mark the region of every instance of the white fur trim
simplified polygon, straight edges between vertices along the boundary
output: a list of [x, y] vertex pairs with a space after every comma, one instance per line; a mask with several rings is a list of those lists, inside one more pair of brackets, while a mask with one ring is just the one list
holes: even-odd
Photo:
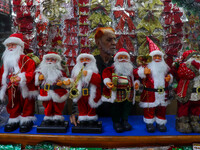
[[155, 118], [149, 119], [143, 117], [143, 121], [147, 124], [153, 124], [155, 122]]
[[141, 108], [150, 108], [158, 106], [160, 104], [159, 101], [157, 101], [153, 102], [149, 103], [151, 102], [140, 102], [139, 105]]
[[9, 118], [8, 123], [9, 124], [13, 123], [17, 123], [20, 122], [21, 116], [19, 116], [15, 118]]
[[5, 95], [7, 88], [7, 84], [3, 85], [1, 88], [0, 95], [0, 99], [1, 101], [5, 101], [6, 99], [5, 100]]
[[78, 116], [78, 121], [87, 121], [88, 117], [89, 116]]
[[144, 67], [140, 66], [138, 69], [138, 74], [141, 79], [147, 78], [146, 77], [146, 75], [144, 73]]
[[173, 80], [173, 78], [172, 74], [169, 74], [171, 78], [169, 82], [169, 84], [172, 84]]
[[44, 120], [43, 118], [44, 122], [46, 120], [53, 120], [53, 116], [44, 116]]
[[78, 58], [77, 56], [76, 62], [80, 62], [80, 59], [83, 58], [87, 57], [91, 59], [91, 61], [96, 63], [96, 60], [92, 54], [82, 53], [79, 55], [78, 54]]
[[89, 104], [92, 108], [96, 108], [100, 105], [102, 104], [101, 98], [97, 103], [95, 102], [94, 101], [94, 100], [96, 96], [96, 91], [97, 87], [95, 85], [91, 84], [90, 87], [90, 93], [89, 100]]
[[150, 56], [159, 55], [164, 56], [163, 52], [162, 52], [159, 50], [155, 50], [153, 51], [149, 54]]
[[34, 99], [39, 95], [39, 91], [37, 90], [33, 91], [29, 91], [29, 96], [27, 96], [31, 99], [34, 98]]
[[46, 58], [55, 58], [59, 61], [61, 61], [63, 59], [59, 56], [61, 55], [55, 54], [47, 54], [43, 56], [43, 60], [46, 60]]
[[60, 115], [54, 115], [52, 119], [55, 120], [57, 120], [64, 121], [64, 117]]
[[115, 99], [116, 101], [116, 96], [117, 92], [116, 91], [112, 91], [111, 93], [111, 97], [109, 98], [107, 98], [104, 96], [101, 97], [101, 101], [103, 102], [107, 102], [114, 103]]
[[167, 121], [166, 119], [160, 119], [156, 117], [156, 123], [160, 125], [164, 125], [168, 122]]
[[26, 84], [26, 79], [25, 72], [19, 74], [18, 75], [21, 79], [19, 83], [20, 89], [21, 89], [21, 93], [23, 97], [23, 98], [27, 98], [29, 96], [29, 92], [28, 88]]
[[103, 82], [106, 86], [109, 90], [110, 89], [107, 85], [106, 83], [109, 82], [111, 82], [111, 79], [109, 78], [105, 78], [103, 81]]
[[124, 55], [128, 56], [129, 61], [130, 59], [130, 55], [126, 52], [117, 52], [115, 56], [114, 57], [114, 61], [116, 61], [117, 57], [120, 55]]
[[93, 120], [91, 121], [97, 121], [98, 120], [98, 116], [96, 115], [94, 116], [87, 116], [87, 120], [89, 121]]
[[43, 96], [39, 95], [38, 98], [38, 100], [43, 101], [48, 101], [52, 99], [54, 102], [61, 103], [65, 101], [66, 100], [67, 100], [69, 93], [66, 94], [61, 97], [52, 90], [49, 90], [47, 96]]
[[3, 43], [5, 46], [10, 43], [14, 43], [20, 45], [23, 49], [24, 47], [24, 43], [20, 38], [14, 37], [10, 37], [6, 39]]
[[35, 86], [38, 86], [40, 84], [39, 77], [40, 73], [38, 72], [36, 72], [35, 77]]
[[33, 121], [33, 122], [37, 120], [38, 119], [34, 116], [30, 116], [24, 117], [21, 116], [20, 121], [20, 125], [24, 124], [22, 123], [26, 123], [32, 121]]

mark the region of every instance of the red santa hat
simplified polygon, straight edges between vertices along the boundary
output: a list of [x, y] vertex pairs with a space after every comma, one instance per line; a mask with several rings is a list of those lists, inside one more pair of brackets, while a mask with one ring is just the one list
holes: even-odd
[[129, 61], [130, 60], [130, 56], [127, 50], [123, 48], [119, 49], [119, 50], [114, 56], [114, 61], [116, 61], [116, 59], [117, 59], [119, 55], [124, 55], [128, 56]]
[[150, 56], [159, 55], [164, 56], [164, 55], [155, 43], [148, 37], [146, 37], [146, 38], [149, 43], [149, 54]]
[[182, 55], [183, 59], [183, 61], [186, 61], [194, 55], [197, 54], [198, 54], [200, 53], [195, 50], [189, 50], [185, 51]]
[[86, 57], [91, 59], [91, 62], [95, 62], [96, 64], [96, 60], [92, 54], [85, 53], [81, 53], [81, 55], [80, 53], [76, 60], [77, 62], [81, 62], [80, 61], [81, 58], [85, 58]]
[[53, 52], [49, 52], [43, 56], [43, 60], [47, 58], [55, 58], [59, 61], [63, 60], [62, 59], [60, 55], [57, 54], [59, 53]]
[[23, 34], [21, 33], [13, 33], [15, 34], [11, 34], [3, 43], [5, 46], [10, 43], [13, 43], [19, 45], [23, 48], [24, 48]]

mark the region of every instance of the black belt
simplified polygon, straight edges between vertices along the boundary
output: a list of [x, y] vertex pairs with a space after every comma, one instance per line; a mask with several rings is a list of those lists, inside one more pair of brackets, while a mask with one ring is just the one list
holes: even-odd
[[192, 93], [200, 93], [200, 88], [193, 88], [192, 91]]
[[148, 88], [144, 87], [144, 90], [149, 91], [163, 93], [165, 91], [169, 90], [169, 88], [168, 87], [164, 88], [160, 88], [156, 89]]
[[41, 85], [40, 88], [48, 91], [49, 90], [62, 89], [62, 87], [57, 85], [44, 84], [46, 85]]

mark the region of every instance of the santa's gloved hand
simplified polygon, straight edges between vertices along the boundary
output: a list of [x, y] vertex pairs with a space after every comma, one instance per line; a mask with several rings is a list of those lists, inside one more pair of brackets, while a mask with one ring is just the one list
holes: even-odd
[[44, 75], [40, 74], [38, 78], [40, 82], [41, 81], [44, 80]]
[[197, 69], [199, 70], [200, 68], [200, 63], [199, 63], [194, 60], [191, 62], [191, 66], [192, 65]]
[[168, 74], [166, 78], [165, 76], [165, 81], [168, 82], [171, 80], [171, 76]]
[[66, 80], [68, 81], [63, 81], [63, 84], [66, 85], [70, 85], [71, 83], [70, 79]]
[[59, 79], [56, 85], [58, 86], [62, 86], [63, 82], [60, 80]]
[[150, 69], [146, 67], [144, 69], [144, 74], [146, 75], [151, 73], [151, 69]]
[[87, 76], [87, 71], [85, 70], [83, 70], [83, 75], [86, 76]]
[[10, 78], [11, 83], [16, 83], [20, 82], [21, 78], [18, 76], [14, 76]]
[[107, 82], [106, 84], [108, 88], [112, 89], [114, 86], [115, 85], [111, 82]]

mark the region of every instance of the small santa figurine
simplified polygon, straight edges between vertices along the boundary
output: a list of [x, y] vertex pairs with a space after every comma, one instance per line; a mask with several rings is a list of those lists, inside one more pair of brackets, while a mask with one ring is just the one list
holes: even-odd
[[200, 121], [199, 117], [200, 113], [200, 65], [200, 53], [194, 50], [189, 50], [185, 52], [184, 52], [182, 56], [183, 62], [179, 65], [177, 73], [177, 77], [178, 85], [176, 89], [176, 97], [178, 105], [177, 111], [176, 126], [176, 130], [180, 132], [187, 133], [193, 132], [200, 133], [200, 126], [199, 121]]
[[69, 78], [68, 78], [61, 65], [61, 57], [55, 52], [48, 52], [47, 54], [43, 56], [43, 60], [42, 61], [36, 70], [35, 81], [35, 85], [40, 87], [40, 93], [37, 100], [42, 101], [42, 102], [45, 109], [44, 112], [45, 116], [44, 117], [44, 122], [46, 126], [53, 125], [51, 124], [58, 125], [63, 125], [64, 123], [64, 118], [62, 114], [62, 112], [64, 108], [65, 102], [67, 99], [69, 94], [66, 86], [69, 86], [71, 82]]
[[78, 119], [80, 126], [83, 126], [89, 123], [89, 124], [93, 124], [97, 121], [98, 117], [96, 114], [95, 108], [97, 108], [101, 103], [100, 99], [101, 97], [101, 77], [98, 73], [98, 70], [96, 64], [96, 60], [93, 55], [85, 53], [81, 53], [77, 58], [77, 63], [74, 67], [72, 71], [72, 75], [71, 75], [74, 80], [75, 86], [77, 89], [79, 94], [75, 97], [73, 98], [73, 102], [77, 103], [79, 112]]
[[156, 126], [160, 132], [166, 132], [167, 130], [166, 126], [165, 126], [167, 122], [166, 117], [166, 108], [169, 103], [168, 97], [169, 91], [169, 87], [168, 89], [169, 84], [171, 84], [173, 80], [173, 76], [169, 73], [170, 69], [166, 63], [165, 62], [163, 57], [164, 55], [153, 41], [148, 37], [147, 36], [147, 40], [149, 44], [149, 51], [150, 51], [149, 55], [152, 56], [152, 62], [146, 65], [138, 67], [137, 73], [141, 79], [143, 81], [141, 81], [144, 87], [141, 97], [139, 105], [143, 108], [144, 116], [143, 120], [146, 124], [147, 131], [150, 132], [155, 132], [155, 128], [153, 124], [155, 122], [156, 122]]
[[20, 129], [19, 131], [23, 133], [28, 132], [32, 129], [33, 123], [36, 119], [34, 115], [35, 109], [35, 97], [37, 97], [38, 93], [37, 89], [34, 85], [34, 80], [35, 62], [23, 53], [24, 47], [23, 35], [20, 33], [15, 33], [5, 40], [3, 44], [4, 44], [6, 48], [2, 56], [3, 64], [1, 68], [0, 75], [1, 86], [0, 95], [0, 101], [4, 101], [6, 96], [8, 97], [7, 112], [10, 114], [8, 122], [5, 126], [4, 131], [7, 132], [11, 132], [15, 130], [19, 127]]
[[113, 123], [113, 127], [115, 131], [119, 133], [125, 131], [131, 130], [132, 126], [128, 123], [128, 117], [132, 108], [132, 107], [135, 102], [135, 89], [138, 89], [139, 85], [139, 81], [134, 79], [136, 79], [136, 77], [134, 72], [134, 68], [130, 60], [130, 56], [127, 51], [126, 49], [122, 48], [114, 55], [114, 62], [112, 66], [105, 69], [104, 70], [102, 75], [103, 81], [105, 85], [103, 90], [103, 94], [102, 101], [106, 101], [112, 103], [111, 108], [111, 115]]

